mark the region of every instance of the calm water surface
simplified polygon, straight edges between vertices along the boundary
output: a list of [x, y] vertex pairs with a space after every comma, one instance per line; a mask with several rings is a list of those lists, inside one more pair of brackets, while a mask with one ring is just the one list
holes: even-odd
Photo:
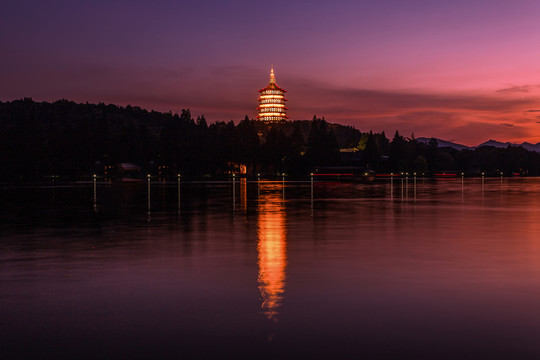
[[0, 358], [92, 358], [342, 358], [485, 359], [540, 357], [540, 178], [515, 179], [481, 179], [419, 180], [402, 184], [400, 179], [372, 184], [315, 183], [313, 203], [309, 183], [262, 182], [237, 182], [233, 193], [232, 183], [182, 183], [179, 200], [177, 184], [152, 184], [149, 198], [146, 184], [97, 184], [95, 190], [92, 183], [61, 186], [5, 187], [0, 190]]

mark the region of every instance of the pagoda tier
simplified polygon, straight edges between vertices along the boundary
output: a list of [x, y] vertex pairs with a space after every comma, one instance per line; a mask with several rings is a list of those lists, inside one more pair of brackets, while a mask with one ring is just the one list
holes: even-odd
[[257, 119], [267, 122], [280, 122], [285, 120], [289, 117], [286, 114], [287, 108], [284, 103], [288, 100], [284, 96], [285, 90], [276, 85], [274, 72], [272, 66], [270, 77], [270, 82], [265, 88], [258, 90], [260, 94], [258, 100], [259, 102]]

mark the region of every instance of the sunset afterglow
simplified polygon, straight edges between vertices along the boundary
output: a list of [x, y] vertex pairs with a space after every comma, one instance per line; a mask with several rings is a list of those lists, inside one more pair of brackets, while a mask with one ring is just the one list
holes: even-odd
[[3, 2], [0, 26], [0, 230], [0, 359], [309, 359], [540, 359], [540, 201], [540, 0], [358, 0], [312, 1], [122, 0], [60, 1], [15, 0]]
[[[440, 2], [421, 0], [347, 1], [299, 3], [274, 1], [272, 7], [288, 9], [278, 16], [267, 8], [268, 4], [240, 1], [233, 5], [212, 0], [197, 2], [110, 2], [68, 3], [55, 0], [49, 2], [27, 1], [10, 2], [3, 11], [10, 16], [1, 21], [3, 55], [0, 61], [0, 101], [30, 97], [43, 102], [64, 98], [80, 102], [103, 102], [176, 112], [189, 108], [195, 116], [203, 114], [209, 122], [256, 118], [257, 97], [252, 90], [262, 88], [273, 63], [281, 86], [287, 89], [291, 107], [287, 114], [292, 119], [310, 119], [316, 114], [331, 122], [353, 125], [363, 131], [383, 131], [391, 135], [397, 128], [403, 135], [432, 136], [471, 145], [493, 138], [501, 141], [540, 142], [540, 3], [536, 1], [483, 0]], [[261, 34], [261, 24], [272, 24], [269, 34]]]

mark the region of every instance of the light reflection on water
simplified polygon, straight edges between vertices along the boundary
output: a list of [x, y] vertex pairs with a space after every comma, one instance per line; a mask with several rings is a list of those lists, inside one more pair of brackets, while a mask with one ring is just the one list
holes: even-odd
[[146, 184], [83, 186], [3, 189], [0, 213], [0, 358], [89, 358], [222, 357], [226, 354], [246, 358], [292, 358], [304, 355], [314, 358], [357, 357], [380, 358], [534, 358], [540, 355], [537, 335], [540, 330], [540, 179], [490, 179], [440, 180], [410, 180], [372, 184], [315, 183], [312, 209], [310, 183], [288, 183], [284, 190], [281, 181], [256, 183], [238, 179], [234, 200], [231, 181], [212, 185], [183, 183], [179, 202], [177, 184], [154, 184], [148, 198]]
[[[258, 254], [259, 276], [258, 274], [259, 288], [263, 301], [261, 306], [268, 319], [277, 320], [278, 309], [281, 304], [282, 299], [285, 288], [287, 259], [286, 252], [286, 218], [284, 206], [284, 202], [281, 196], [282, 185], [271, 185], [262, 187], [262, 194], [259, 198], [257, 226], [258, 224]], [[275, 193], [276, 189], [279, 193]]]

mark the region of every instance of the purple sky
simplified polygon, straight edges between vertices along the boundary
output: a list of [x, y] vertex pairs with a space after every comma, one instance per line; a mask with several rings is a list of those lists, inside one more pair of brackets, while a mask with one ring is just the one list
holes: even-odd
[[274, 64], [278, 84], [286, 89], [290, 119], [311, 119], [315, 114], [333, 122], [353, 125], [362, 130], [386, 131], [390, 137], [397, 128], [403, 135], [434, 136], [471, 145], [493, 138], [503, 141], [540, 142], [540, 0], [411, 1], [403, 0], [305, 2], [283, 1], [102, 1], [30, 1], [20, 0], [4, 3], [0, 20], [0, 100], [5, 101], [26, 97], [47, 101], [65, 98], [81, 102], [99, 102], [136, 105], [149, 109], [177, 112], [188, 107], [194, 116], [204, 114], [209, 122], [256, 117], [257, 90], [267, 85], [270, 65]]

